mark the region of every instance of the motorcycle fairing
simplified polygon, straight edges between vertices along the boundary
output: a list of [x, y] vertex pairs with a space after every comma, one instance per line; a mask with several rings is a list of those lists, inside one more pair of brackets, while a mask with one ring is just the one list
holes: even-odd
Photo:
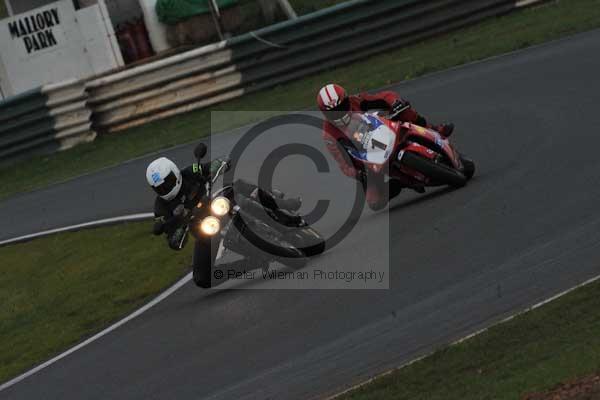
[[[403, 149], [398, 152], [397, 160], [400, 161], [406, 152], [411, 152], [419, 155], [425, 158], [432, 160], [436, 158], [436, 153], [432, 150], [424, 146], [413, 142], [409, 142]], [[426, 182], [428, 177], [418, 172], [406, 167], [400, 163], [398, 166], [403, 173], [421, 182]]]
[[435, 159], [436, 153], [432, 150], [418, 143], [412, 142], [408, 142], [399, 153], [397, 158], [399, 162], [405, 152], [410, 152], [415, 153], [423, 157], [431, 160]]
[[425, 156], [431, 159], [435, 152], [445, 155], [455, 168], [462, 169], [462, 163], [459, 155], [450, 144], [448, 140], [441, 136], [437, 131], [409, 123], [403, 123], [402, 128], [406, 132], [403, 138], [403, 140], [409, 143], [417, 143], [425, 146], [431, 146], [432, 153], [427, 152], [425, 153], [419, 148], [411, 148], [410, 144], [403, 149], [406, 151], [415, 151], [417, 154]]
[[381, 166], [388, 161], [394, 149], [396, 141], [396, 133], [392, 130], [376, 116], [371, 114], [362, 114], [361, 117], [363, 123], [360, 127], [361, 129], [353, 133], [351, 140], [356, 144], [356, 148], [348, 149], [349, 154], [360, 161]]

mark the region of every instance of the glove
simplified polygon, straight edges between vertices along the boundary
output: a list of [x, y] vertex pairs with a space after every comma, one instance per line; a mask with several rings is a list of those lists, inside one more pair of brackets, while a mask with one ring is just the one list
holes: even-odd
[[170, 248], [174, 250], [181, 250], [185, 245], [187, 241], [187, 231], [186, 227], [181, 227], [176, 229], [174, 233], [168, 238], [168, 243]]
[[210, 165], [210, 175], [213, 176], [216, 174], [220, 167], [221, 168], [224, 164], [225, 166], [225, 171], [229, 170], [231, 165], [230, 161], [225, 159], [215, 159]]
[[173, 211], [173, 216], [180, 218], [184, 218], [188, 215], [190, 211], [188, 209], [187, 210], [183, 204], [179, 204]]
[[398, 118], [404, 111], [408, 110], [411, 106], [409, 102], [401, 100], [397, 100], [392, 104], [389, 119], [394, 121], [398, 119]]
[[231, 160], [229, 159], [224, 159], [223, 161], [225, 164], [225, 169], [224, 171], [226, 172], [230, 170], [231, 166]]
[[163, 232], [164, 234], [164, 222], [162, 221], [155, 221], [154, 225], [153, 226], [153, 235], [158, 236], [162, 235]]

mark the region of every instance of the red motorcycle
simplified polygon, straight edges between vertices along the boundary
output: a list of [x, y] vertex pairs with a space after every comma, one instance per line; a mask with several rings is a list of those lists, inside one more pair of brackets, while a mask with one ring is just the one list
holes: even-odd
[[422, 127], [414, 124], [391, 121], [375, 113], [354, 113], [350, 125], [352, 134], [350, 138], [354, 146], [347, 148], [348, 155], [354, 160], [375, 173], [385, 173], [392, 179], [400, 179], [405, 186], [417, 188], [448, 185], [452, 187], [462, 187], [472, 178], [475, 172], [475, 165], [473, 161], [461, 155], [448, 140], [434, 130]]

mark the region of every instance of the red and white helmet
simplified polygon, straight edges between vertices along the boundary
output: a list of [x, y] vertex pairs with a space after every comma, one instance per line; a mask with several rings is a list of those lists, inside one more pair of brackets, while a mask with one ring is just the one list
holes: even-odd
[[318, 92], [317, 100], [319, 108], [328, 120], [339, 126], [346, 126], [350, 121], [350, 113], [351, 109], [350, 100], [344, 88], [336, 84], [327, 84]]

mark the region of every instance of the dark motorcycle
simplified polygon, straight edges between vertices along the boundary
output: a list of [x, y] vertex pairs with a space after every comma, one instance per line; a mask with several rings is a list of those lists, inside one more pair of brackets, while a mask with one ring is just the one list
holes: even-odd
[[[308, 258], [325, 252], [325, 241], [317, 231], [310, 227], [302, 217], [294, 213], [280, 209], [274, 210], [264, 207], [253, 198], [235, 195], [233, 186], [229, 185], [213, 192], [213, 186], [217, 180], [228, 168], [228, 162], [222, 161], [210, 181], [206, 183], [205, 195], [200, 198], [196, 206], [191, 212], [188, 218], [187, 228], [196, 241], [193, 258], [194, 278], [197, 285], [206, 288], [211, 287], [215, 262], [223, 256], [226, 251], [231, 251], [244, 257], [248, 264], [248, 270], [259, 268], [268, 269], [271, 262], [277, 262], [293, 268], [301, 268], [306, 265]], [[199, 144], [194, 153], [199, 162], [207, 154], [206, 146]]]

